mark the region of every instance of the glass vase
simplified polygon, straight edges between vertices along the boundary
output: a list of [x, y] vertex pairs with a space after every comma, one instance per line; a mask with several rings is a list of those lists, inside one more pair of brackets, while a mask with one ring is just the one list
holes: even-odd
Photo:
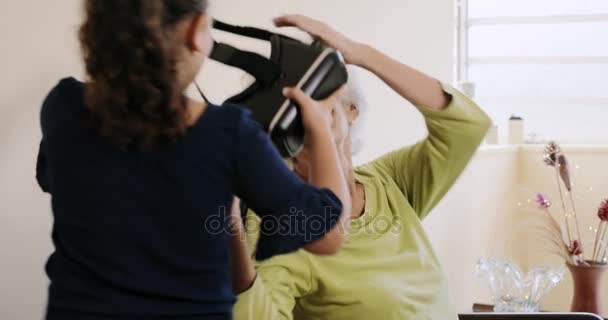
[[476, 275], [480, 278], [486, 280], [491, 290], [494, 307], [494, 312], [538, 312], [543, 299], [549, 291], [555, 287], [563, 278], [566, 270], [563, 266], [555, 268], [551, 267], [537, 267], [531, 270], [526, 274], [514, 263], [508, 259], [492, 258], [484, 258], [479, 260], [476, 267]]

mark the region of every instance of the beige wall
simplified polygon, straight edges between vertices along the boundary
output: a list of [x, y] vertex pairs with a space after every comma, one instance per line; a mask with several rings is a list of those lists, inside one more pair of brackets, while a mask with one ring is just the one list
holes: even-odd
[[513, 242], [517, 240], [512, 235], [513, 226], [517, 224], [512, 213], [516, 205], [517, 191], [514, 187], [517, 181], [518, 153], [516, 147], [501, 147], [497, 148], [484, 148], [480, 150], [452, 189], [429, 217], [424, 221], [424, 225], [439, 256], [449, 281], [452, 300], [458, 312], [470, 312], [473, 302], [482, 302], [489, 301], [489, 293], [485, 286], [481, 285], [474, 276], [474, 267], [480, 257], [497, 256], [509, 257], [517, 261], [521, 261], [521, 253]]
[[[557, 266], [563, 265], [564, 261], [557, 256], [547, 252], [546, 247], [538, 238], [539, 233], [531, 227], [541, 213], [536, 208], [534, 201], [537, 192], [546, 193], [553, 202], [552, 212], [556, 220], [561, 222], [563, 218], [559, 204], [559, 194], [553, 169], [544, 165], [542, 158], [544, 145], [515, 147], [483, 147], [459, 181], [425, 224], [447, 271], [452, 287], [453, 300], [460, 311], [469, 311], [472, 302], [490, 303], [491, 299], [485, 284], [475, 279], [472, 272], [479, 257], [509, 257], [525, 271], [542, 265]], [[604, 168], [608, 160], [608, 146], [563, 146], [571, 165], [575, 199], [579, 215], [580, 228], [588, 255], [592, 252], [594, 235], [590, 228], [597, 228], [597, 208], [601, 200], [608, 198], [608, 172]], [[546, 298], [543, 305], [543, 310], [568, 311], [572, 297], [572, 280], [567, 270], [564, 279]], [[608, 278], [602, 280], [604, 288], [608, 293]], [[603, 307], [608, 311], [608, 300]]]
[[[0, 33], [2, 54], [0, 80], [0, 257], [0, 320], [40, 319], [45, 304], [47, 281], [43, 271], [45, 261], [52, 249], [50, 238], [51, 217], [49, 199], [38, 190], [34, 180], [35, 159], [39, 137], [38, 113], [41, 102], [50, 88], [62, 77], [73, 75], [82, 78], [82, 73], [75, 34], [79, 20], [80, 0], [43, 1], [23, 0], [2, 0], [0, 4]], [[453, 36], [453, 0], [432, 0], [324, 1], [268, 0], [258, 1], [236, 0], [215, 0], [213, 9], [217, 16], [227, 20], [269, 26], [270, 18], [280, 13], [289, 12], [307, 13], [327, 20], [350, 35], [374, 45], [394, 56], [424, 70], [445, 81], [451, 80]], [[417, 140], [425, 134], [420, 116], [376, 79], [366, 74], [363, 80], [372, 103], [366, 147], [357, 161], [364, 161], [390, 149]], [[228, 94], [226, 87], [234, 87], [232, 80], [238, 82], [239, 77], [210, 64], [204, 67], [215, 77], [202, 77], [203, 85], [212, 97], [219, 98]], [[436, 239], [445, 247], [449, 232]], [[440, 220], [434, 224], [437, 230], [448, 230]]]
[[[425, 225], [445, 268], [451, 285], [453, 301], [460, 312], [469, 312], [473, 302], [491, 303], [490, 295], [485, 285], [474, 277], [474, 265], [480, 257], [507, 257], [518, 263], [524, 271], [542, 265], [559, 266], [565, 264], [559, 257], [547, 252], [544, 243], [538, 239], [538, 234], [531, 227], [540, 213], [533, 202], [537, 192], [545, 192], [554, 203], [552, 213], [558, 221], [562, 220], [554, 171], [542, 163], [543, 146], [501, 146], [496, 147], [482, 147], [461, 178], [427, 221]], [[608, 160], [608, 146], [564, 146], [563, 150], [570, 160], [575, 199], [579, 215], [580, 226], [588, 256], [592, 252], [594, 235], [590, 228], [597, 228], [597, 207], [601, 200], [608, 198], [608, 172], [604, 168]], [[569, 311], [572, 295], [572, 280], [567, 270], [564, 279], [546, 298], [542, 309], [556, 311]], [[608, 293], [608, 277], [602, 283]], [[608, 300], [603, 307], [608, 311]]]

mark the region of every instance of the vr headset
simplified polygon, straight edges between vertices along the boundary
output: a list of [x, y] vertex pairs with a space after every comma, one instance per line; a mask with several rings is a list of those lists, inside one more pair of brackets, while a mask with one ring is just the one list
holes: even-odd
[[[294, 157], [302, 149], [304, 140], [304, 131], [299, 107], [282, 95], [283, 87], [296, 87], [316, 100], [325, 99], [347, 82], [348, 76], [342, 57], [336, 50], [324, 47], [318, 42], [309, 45], [289, 37], [256, 28], [235, 26], [215, 20], [214, 28], [226, 32], [271, 42], [271, 57], [267, 58], [252, 52], [244, 51], [223, 43], [215, 42], [210, 58], [223, 64], [243, 70], [255, 78], [255, 82], [241, 93], [228, 99], [226, 103], [236, 104], [251, 111], [253, 119], [262, 125], [283, 157]], [[201, 90], [201, 95], [206, 99]]]

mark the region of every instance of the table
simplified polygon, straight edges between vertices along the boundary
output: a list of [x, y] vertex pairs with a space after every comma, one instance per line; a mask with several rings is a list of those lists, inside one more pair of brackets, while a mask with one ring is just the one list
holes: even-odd
[[[473, 306], [473, 312], [478, 313], [482, 313], [493, 312], [494, 305], [493, 307], [493, 305], [477, 303], [474, 303]], [[606, 320], [608, 320], [607, 318], [603, 318]], [[546, 311], [542, 311], [540, 312], [544, 312]]]

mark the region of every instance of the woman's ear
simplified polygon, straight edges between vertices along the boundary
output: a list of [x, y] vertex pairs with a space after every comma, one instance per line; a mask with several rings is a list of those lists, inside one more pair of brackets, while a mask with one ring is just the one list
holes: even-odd
[[191, 51], [202, 52], [206, 51], [207, 41], [208, 35], [210, 31], [211, 27], [211, 22], [210, 17], [206, 14], [199, 14], [191, 18], [187, 31], [186, 38], [186, 43], [188, 47]]
[[354, 104], [350, 104], [347, 111], [347, 120], [350, 126], [357, 120], [360, 114], [359, 108]]

